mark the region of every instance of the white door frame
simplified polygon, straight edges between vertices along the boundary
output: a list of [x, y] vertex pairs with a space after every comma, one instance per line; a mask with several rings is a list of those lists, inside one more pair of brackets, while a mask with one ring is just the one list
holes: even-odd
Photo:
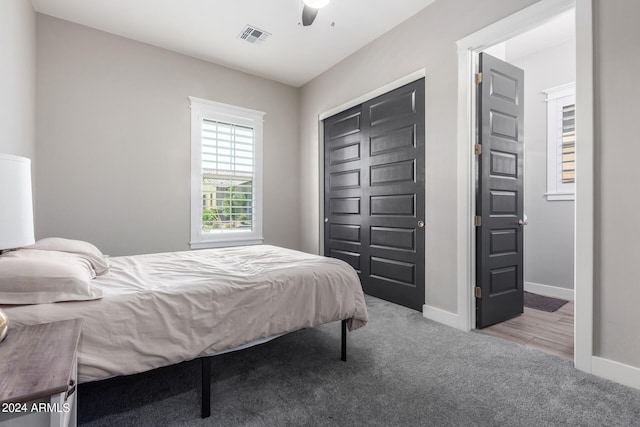
[[576, 17], [576, 123], [580, 146], [576, 153], [577, 162], [576, 181], [574, 285], [575, 295], [574, 358], [576, 368], [591, 373], [593, 352], [593, 304], [594, 216], [594, 148], [593, 37], [592, 0], [542, 0], [537, 3], [495, 23], [458, 41], [458, 81], [457, 202], [459, 207], [457, 217], [457, 262], [459, 269], [457, 288], [458, 328], [467, 331], [475, 328], [475, 301], [472, 290], [475, 286], [475, 228], [472, 220], [475, 213], [475, 165], [472, 147], [476, 139], [475, 124], [475, 91], [472, 79], [476, 65], [475, 59], [479, 51], [506, 40], [544, 23], [558, 15], [575, 7]]

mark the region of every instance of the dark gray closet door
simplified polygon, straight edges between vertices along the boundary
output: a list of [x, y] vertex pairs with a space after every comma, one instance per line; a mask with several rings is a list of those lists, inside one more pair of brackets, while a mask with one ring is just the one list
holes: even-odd
[[325, 120], [324, 124], [325, 176], [325, 255], [343, 259], [359, 272], [364, 292], [421, 311], [424, 303], [425, 228], [424, 219], [425, 211], [424, 112], [424, 78]]

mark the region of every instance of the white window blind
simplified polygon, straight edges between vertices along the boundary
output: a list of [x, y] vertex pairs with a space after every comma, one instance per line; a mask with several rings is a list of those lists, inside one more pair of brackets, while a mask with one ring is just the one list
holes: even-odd
[[575, 104], [570, 104], [562, 107], [562, 183], [575, 183], [575, 144], [576, 140], [575, 135]]
[[575, 200], [575, 194], [576, 142], [577, 144], [575, 121], [575, 83], [565, 85], [545, 90], [547, 106], [547, 191], [546, 196], [548, 200]]
[[202, 125], [202, 231], [206, 233], [218, 230], [251, 230], [253, 226], [252, 216], [253, 212], [254, 137], [254, 130], [250, 127], [204, 119]]
[[262, 243], [262, 130], [264, 113], [257, 111], [190, 97], [192, 117], [191, 206], [191, 239], [190, 244], [192, 248], [201, 248]]

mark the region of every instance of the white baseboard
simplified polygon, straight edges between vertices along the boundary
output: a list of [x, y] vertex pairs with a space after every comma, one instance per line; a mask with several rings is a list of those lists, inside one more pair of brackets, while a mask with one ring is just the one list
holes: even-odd
[[456, 328], [459, 328], [459, 322], [458, 315], [435, 307], [429, 306], [425, 304], [423, 307], [423, 316], [428, 319], [435, 321], [442, 324]]
[[540, 284], [531, 282], [524, 282], [524, 290], [528, 292], [535, 293], [540, 295], [572, 301], [575, 301], [574, 290], [570, 289], [547, 285]]
[[595, 356], [592, 356], [592, 374], [633, 388], [640, 389], [640, 368], [635, 367]]

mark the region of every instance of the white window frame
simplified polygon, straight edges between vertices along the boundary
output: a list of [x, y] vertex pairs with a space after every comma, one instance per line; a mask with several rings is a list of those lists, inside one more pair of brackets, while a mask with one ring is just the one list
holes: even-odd
[[[262, 233], [263, 228], [262, 224], [263, 220], [262, 209], [263, 203], [262, 168], [263, 156], [263, 122], [264, 112], [239, 107], [190, 96], [191, 120], [191, 232], [190, 249], [197, 249], [230, 246], [262, 244], [264, 240]], [[222, 122], [254, 128], [254, 161], [252, 230], [223, 230], [206, 233], [202, 233], [202, 126], [203, 120], [208, 120]]]
[[566, 84], [543, 91], [546, 96], [547, 108], [547, 191], [545, 195], [549, 201], [568, 200], [575, 200], [575, 183], [562, 183], [562, 115], [563, 107], [573, 104], [575, 105], [575, 82]]

